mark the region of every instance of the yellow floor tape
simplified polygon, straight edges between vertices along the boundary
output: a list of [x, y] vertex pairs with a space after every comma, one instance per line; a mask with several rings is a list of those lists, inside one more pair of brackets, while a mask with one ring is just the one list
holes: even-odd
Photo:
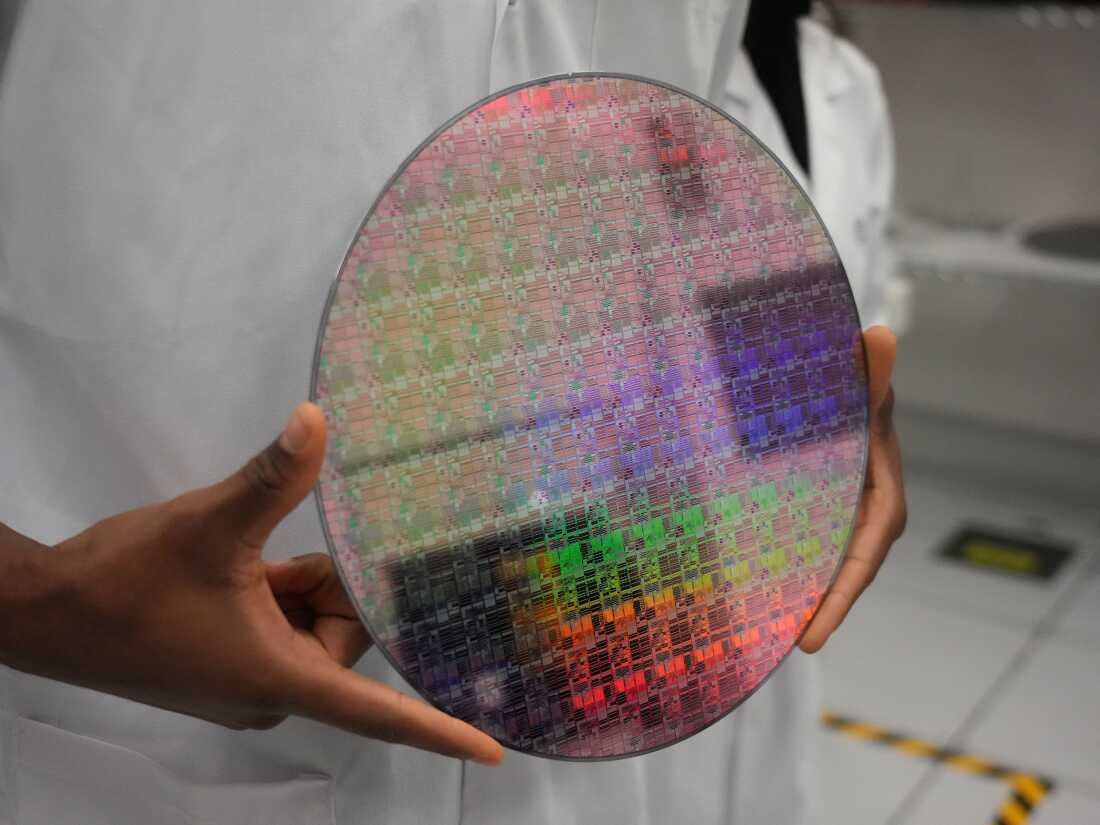
[[1049, 778], [1018, 770], [977, 756], [938, 746], [931, 742], [886, 729], [868, 722], [825, 712], [820, 719], [826, 727], [849, 736], [891, 748], [911, 755], [940, 763], [952, 769], [1005, 782], [1010, 787], [1010, 794], [991, 821], [995, 825], [1023, 825], [1037, 806], [1054, 789], [1054, 782]]

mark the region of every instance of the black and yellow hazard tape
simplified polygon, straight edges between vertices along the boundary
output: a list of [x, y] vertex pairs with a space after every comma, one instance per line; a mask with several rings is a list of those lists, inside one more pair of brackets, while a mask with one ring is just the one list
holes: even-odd
[[954, 749], [941, 747], [931, 742], [881, 727], [872, 723], [827, 712], [820, 718], [825, 727], [849, 736], [896, 750], [917, 757], [940, 763], [952, 769], [1005, 782], [1010, 787], [1010, 794], [992, 820], [993, 825], [1022, 825], [1027, 822], [1032, 812], [1054, 788], [1054, 782], [1049, 778], [1015, 768]]
[[1027, 822], [1032, 810], [1053, 790], [1053, 783], [1049, 779], [1026, 774], [1016, 774], [1008, 780], [1011, 787], [1010, 797], [1003, 803], [993, 821], [997, 825], [1021, 825]]

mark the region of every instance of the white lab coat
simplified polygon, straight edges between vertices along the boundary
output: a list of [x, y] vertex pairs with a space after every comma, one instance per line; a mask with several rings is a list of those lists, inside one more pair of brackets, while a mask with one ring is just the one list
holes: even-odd
[[810, 181], [793, 154], [776, 112], [743, 49], [736, 56], [729, 79], [715, 102], [754, 133], [769, 146], [806, 189], [831, 236], [843, 262], [854, 293], [863, 326], [883, 324], [903, 326], [905, 293], [896, 276], [895, 255], [885, 232], [891, 209], [895, 174], [893, 137], [888, 108], [877, 69], [860, 51], [815, 20], [802, 17], [799, 21], [798, 42], [811, 171]]
[[[745, 14], [740, 0], [690, 0], [681, 16], [663, 1], [589, 0], [557, 5], [541, 0], [448, 0], [357, 0], [164, 3], [147, 0], [28, 0], [19, 23], [0, 85], [0, 455], [4, 483], [0, 520], [44, 542], [55, 542], [112, 513], [162, 498], [228, 473], [276, 432], [289, 408], [306, 394], [315, 335], [328, 285], [365, 210], [405, 154], [444, 119], [498, 87], [536, 75], [594, 68], [647, 74], [715, 98], [725, 85]], [[181, 716], [0, 668], [0, 823], [24, 825], [188, 825], [418, 823], [736, 822], [777, 824], [809, 821], [813, 792], [806, 747], [813, 735], [812, 672], [797, 654], [743, 708], [698, 736], [652, 756], [611, 763], [577, 765], [510, 755], [496, 772], [405, 748], [387, 746], [297, 719], [269, 732], [236, 733]], [[273, 559], [324, 546], [314, 508], [309, 501], [279, 528], [267, 550]], [[376, 651], [358, 669], [401, 688], [403, 683]]]

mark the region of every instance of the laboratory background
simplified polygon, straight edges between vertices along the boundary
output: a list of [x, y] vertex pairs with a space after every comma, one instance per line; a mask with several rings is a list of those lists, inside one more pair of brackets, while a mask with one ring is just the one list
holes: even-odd
[[[821, 654], [824, 699], [817, 733], [822, 825], [964, 825], [995, 822], [1076, 825], [1100, 822], [1100, 4], [839, 0], [814, 7], [813, 17], [856, 46], [877, 71], [888, 108], [894, 166], [893, 192], [884, 226], [891, 276], [882, 296], [883, 315], [899, 335], [895, 419], [904, 457], [909, 524], [873, 583]], [[0, 78], [19, 23], [21, 2], [0, 2]]]
[[[1100, 9], [1094, 6], [932, 3], [845, 3], [839, 7], [848, 35], [880, 70], [893, 121], [898, 169], [892, 232], [905, 304], [895, 385], [910, 513], [908, 528], [842, 632], [824, 651], [826, 712], [837, 715], [822, 730], [826, 822], [905, 825], [977, 822], [1087, 823], [1100, 820], [1100, 487], [1100, 169], [1096, 149], [1100, 126]], [[1007, 781], [984, 772], [991, 763], [1048, 780], [1054, 787], [1032, 810]], [[1043, 548], [1066, 550], [1056, 571], [1043, 568]], [[860, 776], [865, 792], [857, 796], [844, 792], [852, 774]]]

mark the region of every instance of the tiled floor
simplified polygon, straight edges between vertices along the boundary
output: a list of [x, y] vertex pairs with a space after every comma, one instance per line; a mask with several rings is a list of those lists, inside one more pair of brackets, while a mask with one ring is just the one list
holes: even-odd
[[[1060, 638], [1057, 634], [1042, 641], [995, 697], [967, 740], [969, 749], [983, 753], [996, 754], [1050, 774], [1067, 785], [1095, 795], [1100, 805], [1100, 648]], [[1100, 823], [1100, 810], [1098, 806], [1096, 821]]]
[[[1058, 786], [1035, 810], [1029, 821], [1041, 825], [1089, 825], [1100, 822], [1100, 496], [1095, 509], [1075, 506], [912, 471], [907, 478], [911, 517], [908, 529], [875, 582], [823, 653], [828, 710], [1053, 778]], [[923, 759], [822, 729], [825, 825], [964, 825], [990, 822], [1011, 791], [1004, 782], [959, 772]], [[1076, 547], [1076, 555], [1049, 584], [966, 568], [935, 558], [938, 545], [965, 523], [1066, 541]]]
[[971, 823], [975, 825], [986, 825], [993, 820], [994, 814], [1009, 795], [1009, 790], [1003, 783], [978, 778], [958, 772], [937, 768], [926, 788], [915, 800], [915, 806], [903, 819], [905, 825], [949, 825]]
[[833, 732], [823, 732], [824, 741], [820, 743], [823, 817], [823, 825], [881, 825], [887, 821], [903, 800], [933, 768], [929, 763], [919, 761], [905, 754], [883, 748]]

